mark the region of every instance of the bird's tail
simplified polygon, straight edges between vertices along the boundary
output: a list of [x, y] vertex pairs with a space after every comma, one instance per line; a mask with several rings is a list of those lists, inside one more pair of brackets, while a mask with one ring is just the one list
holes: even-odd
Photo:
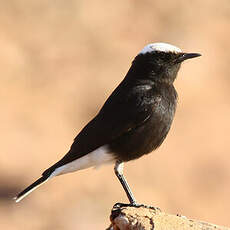
[[20, 201], [34, 190], [47, 181], [50, 178], [47, 176], [43, 176], [41, 177], [32, 184], [25, 189], [21, 192], [14, 198], [16, 202], [19, 202]]

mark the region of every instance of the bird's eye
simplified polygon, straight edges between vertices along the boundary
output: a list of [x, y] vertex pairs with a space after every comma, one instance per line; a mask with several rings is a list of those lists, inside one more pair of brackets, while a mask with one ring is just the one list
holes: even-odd
[[156, 57], [156, 58], [158, 61], [159, 62], [164, 62], [162, 63], [169, 62], [171, 60], [171, 56], [170, 53], [163, 52], [159, 52]]

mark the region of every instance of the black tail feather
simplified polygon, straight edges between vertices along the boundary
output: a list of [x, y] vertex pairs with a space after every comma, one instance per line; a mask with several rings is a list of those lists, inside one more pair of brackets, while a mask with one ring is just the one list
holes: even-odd
[[21, 200], [31, 192], [47, 180], [48, 180], [48, 177], [45, 177], [43, 176], [41, 177], [32, 184], [25, 189], [21, 192], [13, 199], [17, 200], [15, 201], [18, 202]]

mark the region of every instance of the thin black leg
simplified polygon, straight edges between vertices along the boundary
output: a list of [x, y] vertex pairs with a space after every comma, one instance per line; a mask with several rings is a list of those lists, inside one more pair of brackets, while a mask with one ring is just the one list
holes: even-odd
[[124, 163], [120, 161], [117, 161], [114, 168], [115, 173], [121, 184], [126, 193], [129, 200], [130, 204], [135, 205], [137, 204], [133, 194], [123, 174], [123, 167]]

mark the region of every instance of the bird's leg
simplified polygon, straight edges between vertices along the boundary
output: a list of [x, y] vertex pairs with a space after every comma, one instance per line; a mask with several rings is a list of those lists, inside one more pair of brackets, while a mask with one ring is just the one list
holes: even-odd
[[120, 182], [122, 186], [125, 191], [130, 203], [130, 204], [135, 206], [137, 204], [133, 194], [123, 174], [123, 171], [124, 163], [120, 161], [117, 161], [115, 164], [114, 170], [116, 175]]
[[118, 208], [131, 206], [140, 207], [150, 208], [151, 209], [160, 211], [158, 210], [161, 210], [157, 207], [141, 204], [137, 204], [136, 199], [135, 199], [133, 194], [123, 174], [123, 171], [124, 163], [120, 161], [117, 161], [115, 164], [114, 170], [116, 175], [120, 182], [122, 186], [126, 193], [129, 200], [130, 204], [116, 203], [114, 206], [115, 209]]

